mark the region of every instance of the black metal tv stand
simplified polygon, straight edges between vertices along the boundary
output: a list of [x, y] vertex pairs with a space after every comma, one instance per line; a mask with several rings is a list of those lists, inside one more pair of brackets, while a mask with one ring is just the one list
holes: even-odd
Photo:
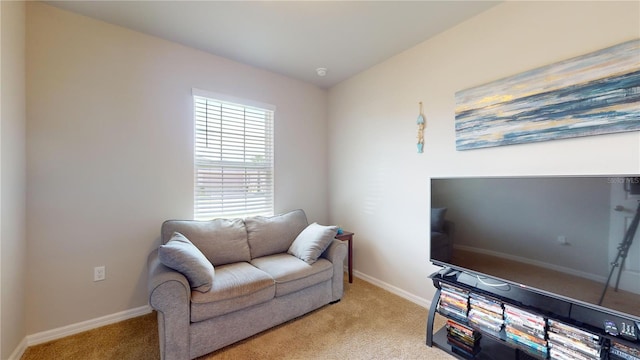
[[[506, 304], [517, 306], [534, 312], [548, 319], [555, 319], [603, 337], [607, 350], [611, 340], [640, 351], [640, 321], [617, 313], [609, 312], [602, 308], [597, 308], [553, 294], [547, 294], [526, 287], [504, 282], [484, 276], [487, 280], [483, 280], [477, 275], [449, 268], [444, 268], [430, 276], [436, 289], [428, 316], [426, 330], [426, 346], [435, 346], [460, 359], [470, 358], [460, 354], [447, 342], [446, 331], [444, 327], [434, 333], [434, 323], [437, 314], [457, 321], [461, 321], [441, 313], [436, 308], [441, 295], [442, 284], [448, 284], [481, 295], [489, 296], [499, 300]], [[502, 334], [484, 332], [480, 329], [476, 329], [482, 333], [480, 352], [472, 358], [481, 360], [488, 359], [545, 359], [546, 357], [536, 356], [505, 340], [503, 329]], [[605, 329], [605, 324], [611, 324], [636, 334], [635, 339], [629, 335], [623, 336], [613, 336], [610, 328]], [[603, 352], [603, 359], [610, 359], [608, 350]]]

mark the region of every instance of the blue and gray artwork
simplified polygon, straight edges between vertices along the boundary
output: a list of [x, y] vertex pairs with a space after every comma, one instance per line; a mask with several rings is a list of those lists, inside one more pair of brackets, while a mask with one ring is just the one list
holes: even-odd
[[456, 92], [456, 149], [461, 150], [533, 142], [601, 134], [640, 130], [640, 38], [605, 49], [519, 74], [480, 86]]

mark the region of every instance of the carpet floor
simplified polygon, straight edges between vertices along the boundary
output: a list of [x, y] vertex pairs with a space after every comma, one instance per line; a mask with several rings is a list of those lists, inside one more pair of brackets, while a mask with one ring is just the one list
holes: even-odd
[[[199, 358], [198, 360], [246, 359], [431, 359], [436, 360], [453, 358], [440, 350], [425, 346], [425, 329], [428, 310], [355, 277], [353, 284], [345, 283], [345, 291], [342, 301], [332, 305], [328, 305], [306, 315]], [[29, 347], [20, 360], [35, 360], [54, 359], [58, 360], [149, 359], [159, 359], [157, 327], [155, 313], [152, 313], [43, 344]], [[443, 317], [437, 316], [436, 329], [444, 325]], [[431, 284], [425, 279], [425, 286]]]

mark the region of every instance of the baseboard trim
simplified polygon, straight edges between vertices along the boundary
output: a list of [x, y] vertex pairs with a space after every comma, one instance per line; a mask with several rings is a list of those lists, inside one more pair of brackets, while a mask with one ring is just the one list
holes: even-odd
[[22, 356], [26, 350], [28, 346], [27, 343], [27, 339], [25, 336], [14, 351], [9, 357], [8, 360], [19, 360]]
[[431, 301], [427, 299], [423, 298], [387, 283], [378, 279], [365, 274], [358, 271], [354, 269], [353, 274], [354, 276], [368, 282], [392, 293], [416, 304], [424, 308], [429, 309], [431, 305]]
[[26, 336], [26, 346], [24, 350], [29, 346], [37, 345], [43, 343], [97, 328], [103, 326], [108, 325], [140, 316], [148, 314], [152, 311], [151, 307], [147, 305], [132, 309], [116, 313], [93, 319], [42, 332]]

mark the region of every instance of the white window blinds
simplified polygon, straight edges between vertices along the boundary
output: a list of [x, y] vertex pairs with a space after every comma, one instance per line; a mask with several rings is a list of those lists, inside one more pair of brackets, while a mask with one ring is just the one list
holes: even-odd
[[195, 143], [195, 155], [194, 218], [201, 220], [223, 217], [241, 217], [273, 214], [273, 123], [274, 113], [273, 109], [245, 105], [202, 96], [194, 91]]

